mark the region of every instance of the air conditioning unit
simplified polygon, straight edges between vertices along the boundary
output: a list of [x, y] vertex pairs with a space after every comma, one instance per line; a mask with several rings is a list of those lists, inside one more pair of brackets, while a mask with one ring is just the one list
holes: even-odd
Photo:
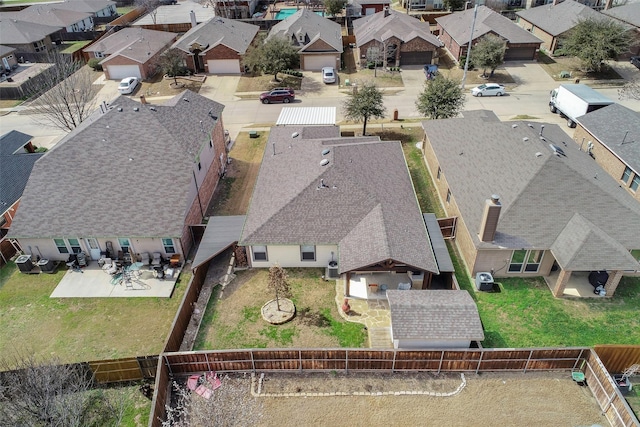
[[21, 255], [15, 260], [15, 264], [17, 265], [19, 269], [22, 273], [26, 273], [30, 272], [33, 268], [33, 263], [31, 259], [31, 255]]
[[328, 280], [334, 279], [338, 279], [339, 278], [338, 263], [335, 261], [330, 261], [327, 267], [326, 266], [325, 278]]
[[55, 264], [52, 260], [46, 259], [40, 259], [37, 263], [37, 265], [43, 273], [53, 273], [55, 269]]
[[476, 285], [477, 290], [484, 291], [489, 291], [493, 290], [494, 280], [492, 274], [488, 272], [478, 272], [475, 279]]

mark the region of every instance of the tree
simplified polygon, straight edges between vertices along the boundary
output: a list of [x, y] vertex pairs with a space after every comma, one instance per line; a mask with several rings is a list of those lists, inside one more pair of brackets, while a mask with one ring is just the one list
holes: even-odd
[[280, 310], [280, 304], [279, 300], [280, 296], [286, 297], [289, 295], [290, 291], [289, 285], [287, 281], [288, 278], [286, 272], [283, 268], [278, 265], [275, 265], [269, 268], [268, 288], [275, 293], [276, 299], [277, 309]]
[[157, 9], [160, 4], [160, 0], [134, 0], [134, 5], [138, 7], [143, 9], [145, 13], [149, 14], [152, 19], [154, 26], [156, 23], [157, 13]]
[[364, 83], [362, 87], [354, 88], [354, 92], [343, 102], [343, 109], [345, 116], [348, 120], [358, 121], [363, 121], [363, 135], [365, 135], [367, 123], [370, 118], [384, 118], [386, 111], [383, 101], [383, 94], [373, 83]]
[[495, 69], [504, 62], [504, 56], [506, 49], [506, 41], [500, 37], [492, 34], [487, 35], [482, 37], [476, 45], [472, 47], [470, 61], [484, 69], [482, 75], [486, 77], [486, 69], [491, 68], [490, 77], [493, 77]]
[[604, 61], [608, 59], [615, 59], [621, 54], [629, 51], [631, 40], [631, 34], [623, 25], [618, 23], [611, 19], [601, 19], [588, 18], [579, 21], [577, 25], [570, 31], [568, 36], [562, 40], [562, 48], [558, 51], [563, 54], [574, 56], [580, 59], [583, 70], [589, 72], [598, 72], [602, 71], [604, 65]]
[[443, 3], [444, 7], [450, 11], [459, 10], [463, 8], [466, 2], [465, 0], [444, 0]]
[[384, 50], [379, 46], [373, 45], [368, 48], [366, 52], [367, 67], [371, 68], [370, 64], [374, 65], [373, 66], [374, 72], [374, 77], [377, 77], [377, 70], [378, 66], [382, 66], [384, 63], [383, 58], [384, 60]]
[[186, 54], [181, 50], [177, 48], [170, 48], [159, 57], [158, 64], [163, 73], [174, 78], [174, 85], [178, 87], [177, 76], [184, 74], [186, 70], [185, 63]]
[[48, 53], [47, 62], [54, 64], [39, 76], [30, 80], [26, 87], [26, 91], [29, 97], [36, 98], [30, 105], [30, 111], [34, 113], [34, 120], [43, 125], [55, 127], [69, 132], [78, 126], [92, 113], [95, 106], [94, 98], [97, 92], [93, 85], [93, 76], [91, 70], [78, 61], [74, 61], [71, 56], [54, 51]]
[[460, 81], [450, 79], [438, 74], [434, 79], [425, 82], [423, 91], [419, 95], [416, 101], [416, 108], [421, 114], [432, 119], [449, 118], [457, 116], [464, 105], [465, 99], [463, 89], [460, 85]]
[[634, 80], [626, 83], [622, 88], [618, 90], [618, 92], [620, 99], [631, 99], [640, 100], [640, 80]]
[[334, 16], [341, 13], [345, 6], [346, 6], [347, 2], [346, 0], [324, 0], [324, 4], [326, 13], [330, 15], [334, 15]]
[[266, 74], [270, 74], [274, 75], [274, 80], [278, 82], [277, 74], [284, 70], [296, 67], [299, 58], [298, 54], [298, 50], [287, 38], [275, 36], [268, 39], [263, 43], [259, 43], [250, 48], [242, 63], [254, 71], [259, 69]]
[[93, 380], [91, 372], [79, 364], [64, 365], [52, 360], [46, 363], [38, 362], [33, 355], [18, 356], [16, 361], [2, 360], [0, 364], [0, 374], [0, 424], [5, 425], [44, 426], [88, 426], [119, 425], [124, 412], [118, 405], [125, 404], [124, 399], [115, 405], [101, 390], [93, 389]]

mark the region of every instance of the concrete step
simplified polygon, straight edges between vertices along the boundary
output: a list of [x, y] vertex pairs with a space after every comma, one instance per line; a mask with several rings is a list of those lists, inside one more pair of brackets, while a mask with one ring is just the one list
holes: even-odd
[[393, 345], [391, 337], [391, 331], [389, 327], [376, 327], [368, 329], [369, 343], [369, 348], [393, 348]]

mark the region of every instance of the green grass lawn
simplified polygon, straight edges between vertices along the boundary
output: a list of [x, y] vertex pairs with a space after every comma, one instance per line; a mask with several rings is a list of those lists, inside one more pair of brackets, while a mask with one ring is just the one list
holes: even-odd
[[67, 42], [62, 45], [61, 48], [60, 53], [70, 54], [74, 52], [83, 48], [90, 43], [91, 43], [91, 40], [86, 40], [82, 41], [72, 42]]
[[11, 357], [17, 354], [33, 354], [44, 360], [56, 358], [63, 362], [85, 361], [157, 354], [161, 351], [190, 275], [186, 274], [181, 275], [172, 298], [48, 298], [66, 272], [65, 268], [54, 274], [29, 275], [20, 273], [13, 262], [0, 269], [0, 339], [1, 357]]

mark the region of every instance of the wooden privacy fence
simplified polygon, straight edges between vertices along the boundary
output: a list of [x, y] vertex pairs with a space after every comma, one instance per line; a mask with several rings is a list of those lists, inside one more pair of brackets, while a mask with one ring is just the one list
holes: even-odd
[[640, 345], [598, 345], [593, 348], [609, 373], [614, 374], [622, 373], [633, 364], [640, 364]]
[[96, 382], [101, 384], [114, 382], [133, 381], [147, 379], [153, 379], [156, 375], [159, 356], [156, 355], [152, 356], [143, 356], [110, 360], [92, 361], [87, 363], [92, 372]]

